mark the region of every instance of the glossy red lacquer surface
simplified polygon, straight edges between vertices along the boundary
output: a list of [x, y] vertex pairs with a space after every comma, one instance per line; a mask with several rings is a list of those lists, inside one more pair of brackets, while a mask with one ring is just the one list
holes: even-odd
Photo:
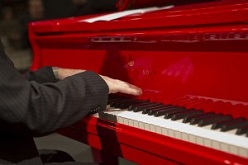
[[210, 0], [183, 0], [185, 1], [179, 0], [118, 0], [116, 4], [117, 7], [120, 11], [129, 9], [140, 8], [150, 7], [159, 6], [171, 5], [172, 4], [181, 5], [185, 3], [194, 3], [192, 2], [198, 3], [204, 1], [212, 1]]
[[[31, 69], [34, 70], [43, 66], [55, 66], [93, 70], [101, 74], [127, 81], [141, 87], [144, 93], [140, 98], [183, 106], [189, 108], [194, 108], [226, 114], [230, 114], [235, 117], [248, 117], [247, 109], [248, 105], [248, 24], [248, 0], [226, 0], [224, 1], [181, 6], [165, 10], [128, 16], [110, 21], [99, 21], [92, 23], [82, 21], [93, 16], [71, 18], [51, 21], [35, 22], [30, 25], [30, 39], [34, 52], [34, 60]], [[248, 164], [247, 159], [164, 136], [115, 123], [106, 122], [90, 116], [71, 129], [63, 130], [65, 134], [99, 149], [111, 148], [118, 155], [142, 164], [151, 164], [152, 160], [162, 164], [169, 162], [174, 163], [193, 164], [192, 160], [197, 164]], [[109, 136], [115, 139], [108, 140]], [[186, 102], [180, 102], [182, 98]]]
[[239, 23], [247, 21], [247, 12], [248, 0], [223, 0], [225, 1], [204, 3], [174, 7], [167, 10], [163, 10], [145, 13], [143, 14], [139, 13], [117, 19], [110, 21], [99, 21], [92, 23], [85, 22], [87, 18], [97, 17], [95, 16], [88, 16], [64, 19], [60, 20], [38, 22], [34, 23], [36, 28], [32, 28], [32, 24], [31, 25], [32, 32], [38, 35], [53, 33], [74, 33], [78, 32], [85, 33], [93, 32], [97, 34], [99, 32], [104, 32], [106, 36], [107, 34], [113, 32], [117, 31], [116, 36], [121, 35], [118, 31], [145, 30], [154, 29], [155, 31], [162, 28], [171, 29], [176, 29], [181, 27], [185, 28], [189, 28], [193, 26], [219, 26], [222, 24]]

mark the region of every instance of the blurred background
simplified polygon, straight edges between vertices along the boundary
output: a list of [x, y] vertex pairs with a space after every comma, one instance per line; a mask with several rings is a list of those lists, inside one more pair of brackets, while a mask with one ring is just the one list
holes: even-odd
[[34, 21], [54, 19], [70, 17], [79, 16], [90, 14], [101, 13], [107, 12], [116, 11], [116, 0], [0, 0], [0, 9], [1, 13], [0, 20], [0, 36], [3, 43], [5, 47], [5, 51], [14, 63], [16, 68], [21, 72], [24, 72], [28, 69], [32, 62], [32, 51], [29, 43], [28, 36], [28, 23]]

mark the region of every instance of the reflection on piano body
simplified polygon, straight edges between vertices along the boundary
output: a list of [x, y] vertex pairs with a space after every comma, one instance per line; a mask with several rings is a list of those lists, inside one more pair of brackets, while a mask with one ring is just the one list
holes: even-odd
[[130, 82], [142, 88], [144, 93], [142, 96], [136, 98], [118, 95], [109, 97], [109, 104], [106, 111], [85, 118], [80, 122], [60, 132], [65, 135], [77, 140], [88, 144], [94, 148], [102, 151], [105, 155], [120, 156], [140, 164], [248, 164], [248, 35], [248, 0], [225, 0], [224, 1], [212, 2], [179, 6], [166, 10], [155, 11], [142, 14], [136, 14], [109, 21], [99, 21], [88, 23], [83, 21], [94, 16], [71, 18], [58, 20], [30, 23], [30, 38], [34, 52], [33, 70], [43, 66], [57, 66], [71, 68], [80, 68], [94, 71], [98, 73]]

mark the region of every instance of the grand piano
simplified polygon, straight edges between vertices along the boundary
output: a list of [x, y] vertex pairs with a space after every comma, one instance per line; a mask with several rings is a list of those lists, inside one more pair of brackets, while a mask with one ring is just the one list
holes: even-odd
[[209, 2], [178, 5], [171, 4], [163, 7], [124, 11], [115, 13], [101, 14], [46, 21], [34, 22], [29, 25], [29, 35], [33, 50], [33, 60], [32, 71], [44, 66], [56, 66], [70, 68], [80, 68], [94, 71], [100, 74], [130, 82], [142, 88], [144, 94], [138, 97], [134, 97], [118, 94], [109, 96], [109, 103], [104, 112], [87, 116], [77, 123], [67, 128], [60, 130], [61, 134], [86, 144], [94, 148], [95, 153], [101, 154], [103, 163], [110, 165], [117, 164], [116, 158], [121, 157], [140, 164], [154, 164], [158, 165], [173, 164], [226, 164], [235, 165], [248, 164], [248, 0], [223, 0]]

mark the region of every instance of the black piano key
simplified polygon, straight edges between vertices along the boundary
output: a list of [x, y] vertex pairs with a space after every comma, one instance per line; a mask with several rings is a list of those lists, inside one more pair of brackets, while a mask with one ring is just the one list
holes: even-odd
[[179, 107], [174, 106], [172, 107], [163, 107], [152, 110], [147, 114], [149, 115], [153, 115], [157, 117], [159, 116], [163, 116], [165, 112], [170, 110], [178, 108]]
[[146, 103], [149, 101], [147, 100], [139, 100], [135, 99], [135, 100], [129, 102], [123, 103], [122, 103], [117, 107], [121, 109], [126, 109], [132, 105], [137, 105], [141, 103]]
[[120, 100], [120, 98], [108, 98], [108, 103], [110, 103], [114, 101]]
[[171, 117], [171, 120], [175, 121], [176, 120], [182, 119], [193, 115], [202, 114], [203, 112], [204, 111], [190, 109], [190, 110], [183, 111], [175, 114]]
[[143, 114], [153, 115], [153, 112], [163, 109], [166, 109], [174, 107], [175, 106], [169, 105], [162, 105], [164, 106], [155, 107], [147, 108], [142, 111]]
[[230, 123], [241, 122], [245, 121], [245, 118], [241, 117], [239, 118], [232, 119], [225, 121], [221, 121], [213, 124], [211, 128], [212, 129], [218, 129], [222, 127], [224, 125]]
[[142, 114], [147, 114], [152, 111], [164, 108], [160, 106], [158, 107], [154, 107], [146, 108], [142, 110]]
[[221, 128], [221, 132], [222, 130], [223, 132], [238, 128], [245, 126], [247, 126], [248, 125], [248, 121], [241, 121], [237, 122], [229, 123], [223, 125]]
[[186, 109], [181, 107], [173, 110], [171, 110], [166, 112], [164, 117], [165, 119], [169, 119], [175, 114], [181, 112], [186, 111]]
[[128, 102], [120, 103], [116, 105], [115, 104], [115, 108], [125, 109], [129, 107], [130, 105], [134, 105], [135, 103], [133, 100], [132, 102]]
[[200, 116], [205, 115], [210, 113], [211, 114], [215, 114], [212, 112], [203, 113], [205, 112], [201, 113], [198, 113], [190, 115], [184, 118], [183, 119], [183, 123], [187, 123], [191, 121], [191, 120]]
[[117, 102], [115, 106], [117, 108], [127, 107], [126, 106], [124, 106], [128, 104], [130, 107], [130, 105], [134, 105], [145, 102], [149, 102], [146, 100], [140, 100], [136, 99], [133, 99], [124, 101], [120, 102]]
[[203, 119], [199, 121], [198, 126], [202, 126], [200, 127], [212, 124], [218, 122], [222, 121], [226, 121], [232, 119], [232, 118], [231, 116], [221, 115], [222, 114], [214, 116], [213, 116], [210, 118]]
[[128, 97], [123, 97], [111, 94], [108, 96], [108, 101], [112, 101], [120, 99], [126, 98]]
[[156, 108], [148, 110], [147, 111], [148, 113], [147, 114], [151, 116], [152, 115], [153, 115], [159, 111], [166, 110], [173, 108], [176, 108], [174, 106], [170, 106], [166, 107], [163, 106], [163, 107]]
[[248, 125], [241, 127], [237, 129], [236, 134], [238, 135], [247, 134], [248, 132]]
[[121, 108], [121, 106], [131, 103], [133, 103], [133, 101], [131, 100], [125, 100], [127, 101], [118, 102], [111, 106], [114, 108]]
[[114, 102], [119, 101], [124, 99], [122, 98], [109, 98], [108, 100], [108, 104], [112, 104]]
[[132, 111], [137, 112], [143, 111], [142, 112], [143, 114], [147, 114], [148, 111], [152, 109], [158, 109], [163, 107], [163, 105], [155, 105], [151, 107], [138, 108]]
[[[149, 105], [153, 104], [155, 103], [151, 102], [147, 101], [149, 102], [140, 103], [135, 105], [130, 105], [128, 108], [128, 110], [133, 111], [135, 108]], [[162, 104], [161, 102], [160, 104]], [[156, 104], [157, 104], [157, 103], [156, 102]]]
[[161, 103], [149, 103], [151, 104], [140, 106], [138, 106], [133, 109], [134, 112], [138, 112], [143, 111], [146, 109], [154, 107], [161, 107], [164, 105]]
[[190, 123], [191, 125], [198, 124], [200, 120], [211, 117], [215, 116], [216, 114], [212, 112], [207, 112], [209, 113], [205, 113], [198, 116], [194, 117], [190, 120]]
[[133, 100], [133, 98], [129, 98], [125, 99], [122, 99], [114, 101], [110, 103], [110, 107], [114, 107], [118, 106], [118, 104], [125, 102], [127, 102]]
[[160, 109], [154, 112], [153, 113], [154, 116], [159, 117], [159, 116], [163, 116], [169, 111], [175, 110], [180, 108], [182, 107], [175, 107], [177, 106], [169, 108]]

